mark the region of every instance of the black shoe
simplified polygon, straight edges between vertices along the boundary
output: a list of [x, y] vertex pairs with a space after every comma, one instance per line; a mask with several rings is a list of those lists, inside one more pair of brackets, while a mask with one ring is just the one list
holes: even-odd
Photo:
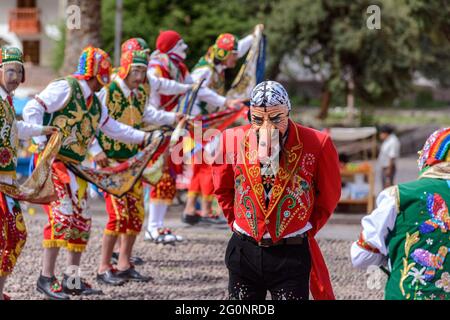
[[142, 265], [144, 264], [144, 260], [141, 258], [137, 256], [131, 256], [130, 259], [130, 263], [134, 265]]
[[218, 216], [210, 216], [206, 217], [202, 217], [200, 218], [200, 222], [206, 223], [209, 224], [215, 224], [220, 225], [227, 224], [227, 220], [222, 217]]
[[47, 277], [40, 275], [37, 282], [37, 291], [43, 294], [48, 298], [52, 300], [70, 300], [69, 296], [63, 292], [63, 289], [61, 285], [55, 276], [49, 277]]
[[201, 219], [201, 216], [200, 216], [196, 214], [192, 215], [184, 214], [183, 212], [182, 218], [182, 222], [192, 225], [194, 225], [198, 223]]
[[116, 276], [116, 274], [117, 270], [111, 269], [101, 274], [97, 274], [96, 278], [98, 282], [109, 285], [116, 286], [120, 286], [122, 285], [127, 281], [123, 279]]
[[141, 275], [140, 273], [136, 271], [134, 267], [133, 266], [127, 269], [128, 270], [120, 271], [118, 270], [115, 275], [120, 278], [127, 281], [146, 282], [153, 280], [153, 278], [151, 277]]
[[[142, 265], [144, 264], [144, 260], [141, 258], [136, 256], [132, 256], [131, 258], [130, 256], [130, 263], [134, 265]], [[116, 265], [118, 264], [119, 254], [120, 253], [114, 252], [113, 253], [111, 259], [111, 264]]]
[[98, 289], [93, 289], [89, 283], [88, 283], [83, 279], [79, 277], [73, 277], [71, 280], [71, 277], [65, 274], [64, 273], [62, 284], [63, 292], [69, 295], [98, 295], [103, 294], [103, 291]]

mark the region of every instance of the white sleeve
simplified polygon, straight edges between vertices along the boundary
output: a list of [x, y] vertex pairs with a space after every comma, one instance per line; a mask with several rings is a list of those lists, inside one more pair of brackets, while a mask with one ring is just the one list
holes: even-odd
[[185, 93], [187, 91], [192, 87], [187, 84], [180, 83], [176, 81], [155, 76], [151, 74], [150, 69], [147, 74], [149, 81], [151, 90], [155, 90], [159, 93], [166, 95], [172, 95]]
[[103, 87], [101, 90], [95, 93], [101, 104], [101, 105], [106, 106], [106, 105], [107, 88]]
[[222, 107], [225, 105], [226, 97], [220, 95], [208, 87], [212, 76], [211, 70], [206, 67], [196, 68], [191, 74], [191, 77], [194, 82], [199, 82], [204, 79], [206, 79], [199, 91], [197, 96], [198, 100], [205, 102], [209, 105], [220, 107]]
[[103, 133], [112, 138], [124, 143], [141, 144], [143, 141], [145, 134], [143, 131], [137, 130], [129, 126], [119, 122], [110, 117], [109, 118], [108, 109], [106, 106], [106, 88], [104, 87], [99, 91], [101, 92], [96, 93], [101, 103], [101, 109], [100, 129]]
[[143, 131], [137, 130], [129, 126], [119, 122], [113, 119], [108, 116], [105, 121], [102, 125], [100, 129], [103, 133], [110, 137], [123, 143], [140, 144], [144, 141], [145, 134]]
[[199, 82], [204, 79], [205, 80], [203, 84], [203, 86], [209, 86], [211, 80], [212, 74], [212, 72], [210, 68], [205, 66], [201, 67], [199, 67], [193, 70], [193, 71], [190, 75], [193, 82]]
[[198, 92], [197, 97], [200, 101], [206, 102], [209, 105], [220, 107], [222, 107], [225, 105], [226, 97], [220, 95], [213, 91], [212, 89], [205, 87], [202, 86]]
[[369, 215], [365, 216], [362, 220], [362, 229], [360, 237], [360, 241], [362, 238], [370, 247], [379, 251], [379, 253], [373, 252], [363, 248], [356, 242], [353, 243], [351, 249], [351, 257], [353, 266], [357, 268], [366, 268], [372, 265], [382, 265], [387, 261], [388, 250], [386, 240], [389, 233], [393, 230], [398, 212], [398, 206], [396, 194], [397, 190], [397, 187], [392, 187], [382, 191], [377, 198], [377, 208]]
[[[70, 95], [70, 87], [66, 80], [61, 80], [59, 81], [51, 82], [41, 93], [37, 94], [35, 98], [29, 101], [24, 108], [23, 113], [23, 117], [26, 122], [39, 125], [42, 125], [45, 112], [50, 113], [55, 112], [64, 107], [66, 101]], [[32, 139], [38, 144], [45, 142], [47, 137], [43, 136], [39, 136]]]
[[195, 82], [191, 74], [189, 73], [188, 73], [185, 79], [185, 83], [188, 84], [193, 84]]
[[144, 111], [143, 120], [143, 122], [147, 124], [166, 125], [170, 125], [175, 123], [176, 118], [176, 114], [173, 112], [168, 112], [164, 110], [159, 110], [155, 108], [155, 107], [148, 103]]
[[98, 141], [97, 137], [95, 137], [92, 142], [89, 148], [89, 153], [94, 157], [98, 155], [99, 153], [103, 152], [103, 150], [100, 145]]
[[392, 159], [397, 158], [399, 157], [400, 149], [400, 145], [398, 141], [399, 140], [394, 140], [389, 146], [389, 150], [388, 148], [387, 155]]
[[18, 131], [18, 138], [22, 140], [26, 140], [34, 136], [38, 136], [42, 134], [42, 129], [44, 128], [40, 125], [24, 122], [26, 121], [17, 121], [16, 123]]
[[244, 56], [247, 53], [251, 46], [255, 35], [251, 34], [238, 41], [238, 58], [240, 58]]
[[107, 106], [106, 103], [107, 94], [106, 93], [106, 87], [103, 87], [101, 90], [95, 93], [100, 102], [101, 105], [101, 109], [100, 126], [103, 126], [109, 118], [109, 111]]

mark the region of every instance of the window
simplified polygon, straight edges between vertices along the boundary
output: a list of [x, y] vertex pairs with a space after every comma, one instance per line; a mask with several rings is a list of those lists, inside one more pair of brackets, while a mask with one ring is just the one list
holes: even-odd
[[17, 0], [17, 8], [35, 8], [36, 6], [36, 0]]
[[23, 43], [23, 47], [24, 61], [26, 62], [30, 62], [34, 64], [39, 65], [40, 61], [40, 42], [38, 41], [32, 41], [24, 40]]

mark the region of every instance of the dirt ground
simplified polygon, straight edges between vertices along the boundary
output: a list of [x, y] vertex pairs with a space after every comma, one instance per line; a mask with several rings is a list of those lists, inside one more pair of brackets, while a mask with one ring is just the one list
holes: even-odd
[[[128, 283], [121, 287], [110, 287], [96, 283], [95, 277], [100, 257], [101, 239], [106, 220], [103, 201], [97, 199], [91, 203], [93, 215], [93, 224], [91, 237], [87, 250], [82, 259], [82, 275], [95, 287], [99, 287], [104, 291], [104, 295], [88, 297], [93, 299], [227, 299], [227, 270], [224, 263], [224, 255], [230, 232], [227, 226], [199, 225], [192, 227], [181, 223], [180, 218], [183, 207], [179, 205], [172, 206], [167, 216], [167, 225], [186, 239], [184, 241], [173, 246], [144, 242], [142, 232], [136, 241], [135, 254], [145, 259], [145, 265], [136, 267], [139, 271], [154, 278], [152, 282], [144, 284]], [[350, 255], [350, 245], [359, 235], [361, 218], [366, 212], [358, 214], [335, 214], [317, 236], [319, 243], [328, 266], [335, 294], [337, 299], [383, 299], [386, 276], [378, 269], [368, 271], [355, 269], [351, 266]], [[42, 229], [48, 219], [39, 207], [33, 216], [25, 214], [28, 231], [28, 240], [13, 275], [9, 278], [5, 290], [14, 299], [42, 299], [42, 295], [36, 292], [35, 285], [40, 272], [42, 252], [41, 242], [42, 238]], [[414, 179], [417, 175], [416, 156], [399, 159], [397, 181], [402, 182]], [[57, 277], [61, 277], [65, 267], [65, 252], [61, 252], [58, 264]], [[376, 191], [381, 189], [377, 178]]]
[[[104, 295], [93, 296], [88, 299], [227, 299], [227, 270], [224, 263], [224, 255], [230, 232], [226, 226], [198, 225], [193, 227], [182, 224], [179, 215], [182, 210], [182, 206], [173, 206], [169, 212], [167, 225], [186, 238], [183, 242], [172, 245], [153, 244], [143, 241], [143, 233], [138, 237], [135, 248], [135, 254], [145, 259], [145, 264], [137, 267], [139, 271], [154, 278], [152, 282], [143, 284], [135, 283], [128, 283], [120, 287], [110, 287], [99, 284], [95, 281], [96, 270], [99, 263], [102, 231], [106, 222], [106, 215], [101, 213], [102, 203], [98, 200], [95, 204], [97, 213], [93, 217], [93, 225], [91, 237], [87, 250], [82, 259], [82, 275], [95, 287], [99, 287], [104, 291]], [[354, 270], [351, 265], [349, 253], [351, 243], [360, 228], [356, 225], [345, 225], [332, 223], [319, 234], [319, 242], [328, 265], [333, 285], [337, 299], [383, 299], [383, 275], [379, 286], [375, 289], [369, 284], [370, 276], [364, 271]], [[35, 285], [40, 271], [42, 251], [41, 245], [42, 235], [42, 228], [46, 222], [46, 217], [40, 209], [32, 216], [25, 214], [29, 234], [27, 243], [12, 276], [8, 280], [5, 291], [14, 299], [42, 299], [42, 295], [36, 292]], [[65, 252], [61, 251], [58, 264], [58, 275], [60, 278], [65, 267]]]

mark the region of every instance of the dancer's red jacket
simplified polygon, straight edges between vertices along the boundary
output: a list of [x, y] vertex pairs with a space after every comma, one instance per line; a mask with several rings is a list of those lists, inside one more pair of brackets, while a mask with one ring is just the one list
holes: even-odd
[[326, 266], [314, 236], [328, 220], [340, 199], [341, 185], [338, 156], [330, 137], [326, 134], [300, 125], [290, 120], [288, 134], [280, 155], [280, 164], [272, 190], [272, 195], [266, 208], [263, 185], [256, 147], [256, 135], [249, 125], [228, 129], [222, 135], [220, 147], [212, 167], [214, 192], [232, 229], [235, 222], [256, 240], [260, 240], [267, 231], [274, 242], [285, 236], [302, 228], [309, 222], [313, 227], [308, 233], [312, 257], [311, 290], [315, 299], [333, 299], [334, 297]]

